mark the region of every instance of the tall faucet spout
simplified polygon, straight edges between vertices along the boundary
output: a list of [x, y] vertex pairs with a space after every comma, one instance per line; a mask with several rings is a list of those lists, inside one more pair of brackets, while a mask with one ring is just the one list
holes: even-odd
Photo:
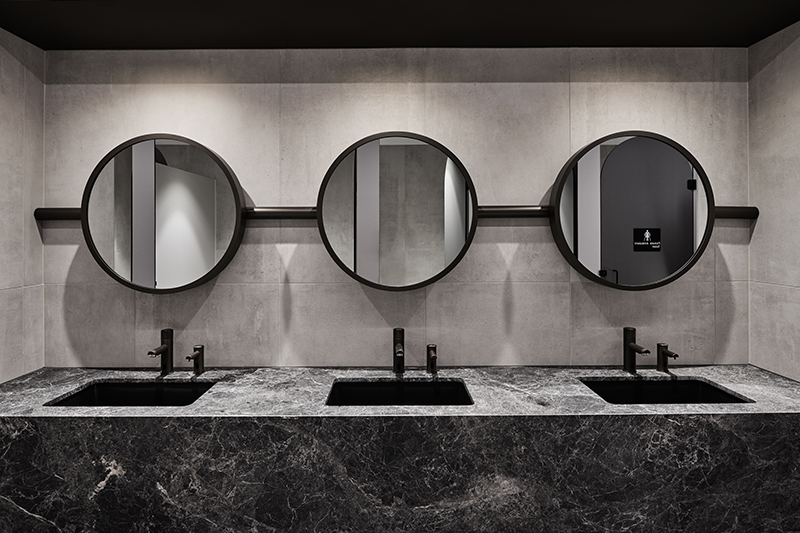
[[147, 352], [147, 354], [151, 357], [156, 357], [163, 354], [168, 351], [169, 347], [167, 344], [162, 344], [162, 345], [154, 349]]
[[636, 343], [636, 329], [632, 327], [623, 327], [623, 370], [635, 375], [637, 373], [636, 368], [636, 354], [649, 355], [650, 351]]
[[629, 348], [637, 353], [645, 355], [649, 355], [651, 353], [650, 350], [632, 342], [628, 344]]
[[147, 352], [150, 357], [161, 356], [161, 369], [162, 375], [170, 374], [173, 370], [173, 329], [169, 328], [161, 329], [161, 346]]

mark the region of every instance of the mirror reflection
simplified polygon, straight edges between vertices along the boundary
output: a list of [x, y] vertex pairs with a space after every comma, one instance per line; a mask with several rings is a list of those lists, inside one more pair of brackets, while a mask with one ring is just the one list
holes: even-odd
[[209, 274], [221, 260], [233, 242], [237, 226], [237, 205], [234, 186], [223, 168], [206, 149], [192, 143], [170, 138], [150, 138], [130, 145], [119, 151], [98, 171], [85, 200], [88, 234], [93, 250], [113, 273], [137, 288], [158, 290], [179, 288], [190, 284]]
[[476, 203], [472, 184], [459, 162], [421, 136], [393, 134], [363, 142], [345, 152], [330, 169], [323, 183], [318, 203], [323, 240], [334, 258], [348, 274], [375, 287], [398, 290], [419, 287], [441, 277], [462, 257], [474, 232]]
[[668, 139], [653, 134], [612, 136], [590, 147], [561, 174], [560, 181], [558, 211], [558, 236], [554, 224], [554, 234], [561, 247], [566, 249], [572, 264], [576, 261], [589, 274], [621, 288], [645, 288], [681, 274], [690, 267], [705, 247], [711, 231], [709, 214], [713, 211], [713, 199], [705, 173]]

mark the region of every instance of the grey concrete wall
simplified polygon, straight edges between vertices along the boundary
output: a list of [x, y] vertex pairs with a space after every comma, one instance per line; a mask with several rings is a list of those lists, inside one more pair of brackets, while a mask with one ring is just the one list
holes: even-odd
[[322, 204], [323, 222], [329, 243], [339, 259], [353, 272], [355, 261], [355, 189], [356, 178], [354, 172], [354, 166], [356, 158], [356, 151], [351, 151], [337, 166], [327, 184]]
[[43, 204], [43, 153], [44, 79], [45, 55], [43, 51], [0, 29], [0, 381], [4, 381], [41, 367], [44, 363], [43, 303], [44, 299], [42, 258], [43, 254], [42, 239], [32, 211]]
[[[85, 182], [96, 162], [119, 142], [143, 133], [168, 132], [190, 137], [212, 148], [230, 164], [256, 205], [314, 205], [323, 176], [334, 158], [356, 140], [380, 131], [407, 130], [435, 138], [455, 153], [473, 176], [480, 205], [546, 203], [551, 185], [564, 162], [575, 151], [604, 134], [627, 129], [646, 129], [674, 138], [696, 156], [710, 176], [718, 205], [748, 204], [747, 51], [743, 49], [611, 49], [461, 50], [416, 49], [412, 50], [362, 50], [49, 52], [47, 58], [45, 201], [47, 206], [78, 205]], [[441, 365], [550, 364], [620, 365], [621, 327], [637, 326], [641, 343], [653, 349], [656, 342], [668, 342], [686, 364], [748, 362], [748, 226], [720, 223], [707, 253], [689, 274], [667, 287], [647, 292], [618, 292], [587, 281], [572, 272], [558, 252], [546, 222], [481, 221], [472, 247], [458, 268], [433, 286], [404, 294], [364, 288], [343, 273], [327, 255], [314, 222], [250, 223], [235, 261], [213, 282], [192, 291], [166, 296], [137, 293], [113, 282], [92, 261], [77, 224], [45, 229], [45, 364], [56, 366], [157, 366], [146, 354], [162, 327], [174, 327], [179, 354], [198, 342], [207, 344], [207, 365], [390, 365], [391, 327], [405, 327], [408, 365], [423, 365], [425, 343], [438, 343]], [[99, 334], [105, 349], [96, 349]]]
[[800, 263], [800, 233], [796, 230], [800, 219], [800, 107], [800, 22], [756, 44], [748, 50], [750, 86], [749, 105], [751, 199], [760, 209], [760, 217], [753, 231], [751, 247], [751, 363], [794, 379], [800, 379]]

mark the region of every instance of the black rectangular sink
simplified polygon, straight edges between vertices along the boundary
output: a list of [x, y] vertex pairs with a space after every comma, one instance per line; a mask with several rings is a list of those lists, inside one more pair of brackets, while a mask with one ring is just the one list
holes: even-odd
[[330, 406], [364, 406], [397, 405], [473, 405], [474, 403], [463, 381], [459, 379], [407, 380], [387, 380], [336, 380], [332, 386], [326, 402]]
[[588, 387], [607, 402], [615, 404], [709, 404], [732, 403], [749, 403], [751, 400], [741, 398], [705, 381], [693, 379], [671, 380], [648, 380], [626, 379], [602, 380], [581, 379], [582, 383]]
[[190, 405], [211, 388], [215, 384], [210, 382], [149, 382], [145, 383], [125, 382], [98, 382], [90, 385], [60, 400], [44, 404], [48, 406], [183, 406]]

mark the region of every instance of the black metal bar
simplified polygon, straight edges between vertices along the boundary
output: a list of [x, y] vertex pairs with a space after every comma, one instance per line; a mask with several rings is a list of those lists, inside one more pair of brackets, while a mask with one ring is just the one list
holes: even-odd
[[757, 207], [749, 206], [715, 206], [715, 218], [720, 219], [749, 219], [753, 220], [757, 219], [759, 215], [759, 211]]
[[546, 205], [542, 206], [540, 205], [518, 206], [508, 205], [510, 206], [478, 206], [478, 218], [546, 218], [550, 216], [551, 212], [551, 207]]
[[[550, 216], [552, 208], [546, 205], [510, 206], [478, 206], [478, 218], [546, 218]], [[317, 207], [248, 207], [246, 211], [246, 218], [251, 219], [317, 219]], [[81, 209], [69, 207], [41, 207], [34, 210], [34, 216], [36, 220], [81, 220]], [[759, 215], [758, 207], [748, 206], [715, 206], [715, 218], [722, 219], [757, 219]]]
[[246, 210], [246, 219], [317, 219], [317, 211], [316, 207], [248, 207]]
[[81, 208], [61, 207], [54, 207], [50, 208], [44, 207], [34, 209], [34, 218], [39, 221], [48, 220], [81, 220]]

